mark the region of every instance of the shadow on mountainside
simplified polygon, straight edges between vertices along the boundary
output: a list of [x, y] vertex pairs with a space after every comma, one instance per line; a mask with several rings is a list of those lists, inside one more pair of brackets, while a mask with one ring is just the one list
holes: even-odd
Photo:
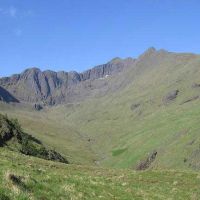
[[18, 100], [11, 94], [5, 89], [4, 88], [0, 86], [0, 101], [3, 101], [7, 103], [11, 103], [11, 102], [15, 103], [19, 103], [19, 100]]

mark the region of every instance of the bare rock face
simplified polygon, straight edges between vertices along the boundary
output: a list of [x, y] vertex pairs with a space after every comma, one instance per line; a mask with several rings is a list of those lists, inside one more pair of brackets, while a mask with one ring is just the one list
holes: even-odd
[[[0, 85], [6, 90], [2, 93], [0, 89], [0, 99], [5, 99], [5, 96], [9, 101], [13, 101], [18, 99], [23, 102], [31, 103], [35, 105], [51, 105], [60, 104], [66, 102], [70, 100], [74, 100], [83, 96], [82, 94], [88, 93], [87, 90], [91, 90], [91, 87], [86, 87], [87, 84], [91, 85], [92, 82], [96, 80], [107, 76], [108, 75], [113, 75], [122, 71], [127, 67], [134, 63], [136, 61], [130, 58], [123, 60], [119, 58], [113, 60], [106, 64], [97, 66], [93, 68], [82, 73], [74, 72], [76, 71], [68, 72], [56, 72], [48, 70], [43, 72], [37, 68], [30, 68], [24, 71], [23, 73], [0, 79]], [[7, 90], [7, 94], [3, 96], [1, 94], [5, 94]], [[85, 82], [91, 82], [86, 84]]]
[[112, 75], [120, 72], [129, 65], [134, 63], [135, 61], [134, 59], [130, 58], [123, 60], [119, 58], [115, 58], [106, 64], [100, 65], [95, 67], [80, 74], [81, 78], [82, 81], [90, 79], [92, 80], [102, 78], [106, 76], [107, 75]]
[[193, 83], [192, 86], [192, 88], [200, 88], [200, 84], [198, 83]]
[[139, 103], [134, 103], [136, 104], [132, 104], [130, 108], [132, 111], [133, 111], [142, 105]]
[[148, 169], [155, 160], [157, 156], [158, 152], [155, 150], [151, 153], [150, 153], [146, 159], [140, 162], [136, 168], [136, 170], [144, 170]]
[[179, 92], [179, 90], [172, 90], [174, 91], [170, 91], [163, 99], [164, 103], [168, 103], [175, 99], [176, 99], [177, 96]]
[[39, 111], [43, 109], [42, 105], [38, 104], [34, 104], [34, 109], [37, 111]]

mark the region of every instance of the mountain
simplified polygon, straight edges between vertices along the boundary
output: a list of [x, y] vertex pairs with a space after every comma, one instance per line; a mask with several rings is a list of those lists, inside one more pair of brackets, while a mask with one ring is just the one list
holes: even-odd
[[[55, 72], [47, 70], [43, 72], [37, 68], [31, 68], [24, 71], [23, 73], [0, 79], [0, 85], [14, 96], [22, 102], [31, 103], [40, 103], [43, 105], [52, 105], [69, 102], [79, 101], [79, 97], [82, 96], [84, 100], [85, 93], [91, 90], [92, 84], [96, 79], [102, 79], [115, 74], [119, 73], [131, 65], [134, 64], [135, 60], [130, 58], [123, 60], [119, 58], [116, 58], [106, 64], [100, 65], [93, 68], [82, 73], [78, 73], [74, 71], [70, 72]], [[100, 85], [95, 87], [101, 87]]]
[[116, 58], [105, 65], [113, 67], [98, 66], [83, 73], [71, 72], [42, 72], [38, 69], [28, 69], [22, 74], [0, 79], [0, 86], [14, 96], [20, 103], [8, 104], [0, 103], [1, 112], [13, 117], [18, 118], [25, 131], [40, 139], [44, 143], [60, 152], [68, 158], [71, 163], [83, 164], [108, 167], [139, 169], [143, 170], [150, 169], [169, 169], [200, 170], [199, 149], [200, 140], [199, 133], [199, 111], [200, 81], [199, 77], [200, 71], [200, 56], [192, 53], [176, 53], [150, 48], [136, 59], [131, 58], [125, 59]]
[[[117, 199], [199, 199], [200, 169], [200, 137], [199, 133], [200, 127], [199, 118], [200, 112], [199, 108], [200, 102], [200, 55], [189, 53], [176, 53], [150, 48], [136, 59], [130, 58], [125, 59], [115, 58], [106, 64], [95, 67], [82, 73], [74, 72], [62, 72], [42, 71], [37, 68], [30, 68], [20, 74], [0, 79], [0, 112], [7, 115], [0, 115], [0, 157], [1, 161], [0, 172], [0, 199]], [[19, 123], [12, 119], [17, 118]]]

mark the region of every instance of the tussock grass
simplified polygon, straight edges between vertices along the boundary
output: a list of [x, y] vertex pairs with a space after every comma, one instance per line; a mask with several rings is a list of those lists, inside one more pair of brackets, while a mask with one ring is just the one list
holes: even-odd
[[170, 170], [152, 171], [138, 172], [131, 170], [122, 170], [75, 165], [68, 165], [44, 160], [37, 158], [25, 156], [0, 148], [0, 155], [1, 162], [0, 169], [0, 195], [1, 199], [10, 200], [30, 200], [47, 199], [56, 200], [77, 199], [77, 200], [114, 199], [124, 200], [129, 199], [181, 199], [200, 199], [200, 194], [199, 188], [200, 182], [200, 173], [182, 171]]

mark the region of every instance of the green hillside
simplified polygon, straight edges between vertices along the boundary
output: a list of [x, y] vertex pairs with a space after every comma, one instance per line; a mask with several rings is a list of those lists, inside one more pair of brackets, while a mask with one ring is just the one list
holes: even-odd
[[[1, 104], [1, 112], [6, 113], [13, 117], [17, 117], [25, 130], [40, 139], [46, 144], [54, 148], [65, 155], [73, 163], [86, 164], [119, 168], [131, 168], [135, 169], [137, 165], [148, 157], [153, 151], [157, 151], [157, 155], [155, 161], [151, 164], [150, 168], [159, 169], [191, 169], [198, 170], [200, 167], [199, 154], [200, 156], [199, 117], [199, 101], [200, 89], [199, 85], [200, 81], [199, 76], [200, 70], [199, 66], [200, 62], [200, 56], [192, 54], [180, 54], [170, 53], [162, 50], [155, 52], [151, 49], [138, 58], [137, 63], [120, 74], [113, 76], [107, 77], [108, 91], [105, 93], [100, 93], [81, 102], [55, 106], [47, 108], [40, 112], [34, 111], [29, 106], [25, 107], [14, 106], [5, 104]], [[175, 91], [178, 91], [176, 96], [171, 99], [167, 96]], [[94, 80], [94, 85], [104, 80]]]
[[[11, 200], [39, 199], [43, 200], [48, 199], [128, 199], [200, 199], [199, 187], [200, 183], [200, 137], [199, 133], [200, 127], [199, 117], [200, 113], [200, 81], [199, 77], [200, 71], [200, 56], [191, 54], [180, 54], [170, 53], [162, 50], [156, 51], [151, 49], [139, 57], [136, 63], [119, 74], [101, 79], [93, 80], [91, 87], [101, 87], [92, 91], [92, 95], [79, 102], [68, 103], [55, 106], [47, 106], [40, 110], [35, 110], [31, 104], [21, 103], [0, 103], [0, 113], [5, 114], [12, 118], [17, 118], [22, 126], [19, 130], [36, 138], [48, 149], [53, 149], [63, 155], [70, 164], [68, 165], [23, 155], [21, 151], [15, 151], [22, 147], [9, 142], [0, 149], [0, 199]], [[106, 84], [105, 88], [100, 88]], [[8, 132], [13, 132], [10, 128]]]
[[200, 174], [195, 172], [173, 171], [164, 170], [160, 171], [136, 172], [132, 170], [117, 170], [75, 165], [66, 165], [31, 157], [24, 156], [1, 148], [0, 151], [0, 158], [1, 162], [0, 169], [0, 200], [40, 200], [38, 199], [45, 200], [49, 199], [53, 200], [80, 199], [86, 200], [105, 199], [105, 200], [112, 199], [128, 200], [129, 199], [177, 199], [193, 199], [195, 200], [200, 198], [199, 186], [200, 182]]
[[10, 119], [5, 115], [1, 115], [0, 113], [0, 147], [2, 148], [6, 148], [13, 151], [26, 155], [38, 157], [43, 159], [55, 161], [60, 162], [67, 164], [69, 163], [64, 157], [57, 152], [51, 149], [47, 149], [42, 143], [41, 141], [34, 137], [24, 132], [21, 127], [17, 119]]

